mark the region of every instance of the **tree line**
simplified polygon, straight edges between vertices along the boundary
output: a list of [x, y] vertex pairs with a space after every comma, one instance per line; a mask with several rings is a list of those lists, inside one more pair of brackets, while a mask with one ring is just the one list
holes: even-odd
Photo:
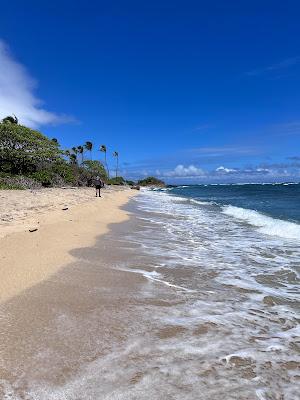
[[[75, 146], [70, 149], [62, 149], [56, 138], [50, 139], [39, 131], [20, 125], [17, 117], [14, 115], [5, 117], [0, 123], [0, 187], [13, 186], [15, 181], [20, 181], [20, 176], [24, 177], [23, 181], [32, 183], [36, 182], [44, 186], [53, 186], [67, 184], [82, 186], [91, 185], [93, 177], [96, 175], [100, 176], [106, 183], [117, 184], [124, 184], [125, 180], [119, 176], [119, 152], [115, 150], [112, 154], [115, 160], [115, 176], [111, 179], [109, 168], [107, 161], [107, 149], [106, 145], [100, 145], [99, 150], [104, 154], [104, 161], [96, 160], [92, 160], [92, 152], [94, 145], [91, 141], [86, 141], [83, 145]], [[89, 157], [85, 157], [86, 153], [89, 153]]]

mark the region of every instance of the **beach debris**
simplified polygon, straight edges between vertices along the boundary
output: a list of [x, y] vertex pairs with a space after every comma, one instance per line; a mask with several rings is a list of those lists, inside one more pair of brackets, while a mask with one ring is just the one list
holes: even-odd
[[140, 186], [139, 185], [135, 185], [130, 187], [132, 188], [130, 189], [139, 190], [140, 190]]
[[33, 228], [29, 229], [29, 232], [34, 232], [38, 230], [38, 228]]
[[63, 210], [68, 210], [68, 207], [64, 207], [64, 208], [61, 209]]

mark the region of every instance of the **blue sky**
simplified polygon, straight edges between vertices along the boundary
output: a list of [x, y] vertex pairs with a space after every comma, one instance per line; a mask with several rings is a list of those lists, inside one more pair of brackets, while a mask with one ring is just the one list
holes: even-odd
[[47, 2], [30, 1], [8, 1], [1, 5], [0, 48], [0, 116], [15, 113], [22, 123], [39, 129], [51, 137], [57, 137], [65, 149], [91, 140], [95, 146], [93, 157], [101, 159], [102, 154], [95, 149], [106, 143], [110, 155], [115, 150], [119, 150], [122, 172], [128, 179], [153, 174], [171, 182], [209, 182], [300, 181], [300, 1], [176, 1], [58, 1]]

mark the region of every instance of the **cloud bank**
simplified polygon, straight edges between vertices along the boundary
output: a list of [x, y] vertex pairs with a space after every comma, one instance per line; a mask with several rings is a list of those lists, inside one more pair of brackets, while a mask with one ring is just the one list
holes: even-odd
[[194, 165], [185, 166], [181, 164], [177, 165], [174, 169], [162, 171], [156, 169], [155, 173], [148, 171], [148, 175], [154, 175], [169, 182], [201, 183], [230, 182], [259, 182], [294, 181], [300, 182], [300, 163], [297, 156], [289, 158], [295, 162], [276, 164], [266, 164], [257, 166], [238, 168], [230, 168], [222, 165], [212, 170], [205, 170]]
[[34, 92], [37, 85], [36, 81], [29, 75], [24, 66], [15, 60], [10, 53], [6, 44], [0, 39], [0, 118], [14, 114], [18, 117], [20, 123], [33, 128], [37, 128], [41, 125], [65, 123], [74, 120], [70, 117], [54, 113], [47, 110], [42, 107], [42, 101], [36, 96]]
[[177, 166], [174, 170], [168, 171], [166, 171], [163, 175], [166, 177], [195, 177], [202, 176], [205, 174], [203, 170], [192, 165], [185, 167], [182, 165], [177, 165]]

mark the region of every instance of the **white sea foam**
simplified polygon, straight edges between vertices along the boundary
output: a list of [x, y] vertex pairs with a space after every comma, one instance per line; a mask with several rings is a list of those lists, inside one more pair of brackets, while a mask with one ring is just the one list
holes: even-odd
[[300, 240], [300, 226], [299, 224], [270, 217], [263, 214], [254, 210], [246, 209], [229, 205], [223, 207], [223, 213], [227, 215], [232, 216], [240, 220], [246, 221], [248, 223], [254, 226], [258, 227], [260, 232], [265, 234], [277, 236], [290, 239], [295, 239]]
[[[248, 382], [247, 391], [240, 397], [257, 399], [272, 398], [279, 392], [292, 400], [296, 399], [296, 370], [284, 368], [283, 363], [288, 362], [293, 366], [299, 359], [294, 348], [298, 333], [296, 329], [297, 319], [296, 307], [299, 284], [296, 273], [300, 255], [298, 242], [300, 225], [291, 222], [273, 219], [255, 211], [229, 206], [223, 208], [218, 205], [209, 208], [210, 203], [171, 195], [167, 192], [148, 192], [136, 198], [143, 217], [151, 222], [145, 232], [140, 230], [135, 240], [147, 243], [147, 254], [151, 255], [151, 271], [154, 264], [164, 263], [163, 268], [157, 270], [160, 275], [142, 269], [138, 271], [155, 284], [147, 285], [147, 290], [172, 296], [183, 295], [179, 290], [172, 290], [165, 287], [173, 285], [194, 289], [194, 293], [184, 293], [184, 300], [160, 313], [161, 322], [166, 326], [181, 326], [185, 328], [178, 336], [155, 341], [159, 354], [172, 360], [172, 356], [192, 360], [188, 365], [190, 379], [199, 367], [198, 359], [204, 360], [202, 366], [214, 366], [227, 383], [224, 388], [216, 377], [209, 378], [213, 387], [222, 387], [222, 392], [206, 393], [208, 398], [229, 398], [238, 398], [244, 386], [236, 384], [236, 379], [247, 364], [258, 375]], [[172, 363], [169, 371], [164, 364], [164, 370], [182, 382], [185, 370], [178, 362]], [[241, 365], [236, 364], [234, 358], [224, 366], [234, 356], [240, 359]], [[272, 365], [266, 369], [266, 363], [272, 356]], [[280, 386], [284, 380], [289, 383], [285, 387]]]
[[211, 205], [218, 204], [212, 201], [203, 201], [192, 199], [188, 200], [190, 201], [190, 203], [201, 205]]
[[[156, 271], [147, 271], [139, 269], [119, 268], [120, 270], [129, 272], [133, 273], [137, 273], [142, 275], [149, 280], [163, 284], [169, 287], [181, 290], [188, 292], [194, 292], [194, 291], [184, 287], [177, 285], [171, 283], [165, 280], [161, 279], [162, 275]], [[159, 266], [155, 266], [155, 268], [159, 268]]]

